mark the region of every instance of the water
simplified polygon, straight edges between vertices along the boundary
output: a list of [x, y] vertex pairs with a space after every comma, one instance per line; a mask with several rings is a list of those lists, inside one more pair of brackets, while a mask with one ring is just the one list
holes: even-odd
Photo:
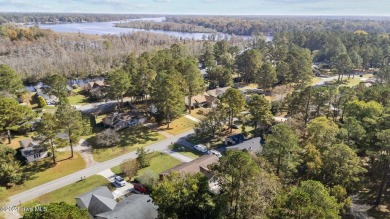
[[[111, 34], [118, 35], [128, 33], [132, 33], [142, 31], [161, 34], [165, 34], [176, 37], [186, 39], [193, 39], [198, 40], [207, 39], [211, 36], [216, 35], [221, 37], [215, 39], [222, 39], [230, 35], [219, 33], [192, 33], [171, 31], [155, 30], [148, 30], [132, 28], [121, 28], [115, 27], [115, 23], [125, 22], [123, 21], [113, 21], [111, 22], [106, 22], [84, 23], [76, 23], [54, 24], [40, 24], [39, 27], [43, 29], [50, 29], [56, 32], [75, 33], [87, 34], [100, 35]], [[130, 19], [131, 20], [146, 20], [160, 22], [164, 21], [166, 17], [160, 17], [156, 18], [152, 18]], [[247, 39], [252, 38], [249, 36], [241, 36], [242, 38]], [[272, 37], [267, 36], [267, 41], [272, 40]]]

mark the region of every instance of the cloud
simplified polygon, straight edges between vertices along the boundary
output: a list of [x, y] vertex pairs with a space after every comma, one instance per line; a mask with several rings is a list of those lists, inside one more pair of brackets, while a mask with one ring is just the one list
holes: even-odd
[[171, 2], [171, 0], [154, 0], [154, 2], [167, 2], [165, 3], [170, 2]]

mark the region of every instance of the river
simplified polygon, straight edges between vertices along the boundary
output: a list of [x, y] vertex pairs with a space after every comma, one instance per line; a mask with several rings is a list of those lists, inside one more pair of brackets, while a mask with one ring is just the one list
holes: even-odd
[[[200, 40], [205, 39], [214, 34], [212, 33], [192, 33], [171, 31], [155, 30], [148, 30], [132, 28], [121, 28], [115, 27], [115, 23], [125, 22], [123, 21], [113, 21], [111, 22], [105, 22], [83, 23], [75, 23], [53, 24], [39, 24], [39, 27], [43, 29], [50, 29], [56, 32], [75, 33], [87, 34], [100, 35], [111, 34], [118, 35], [126, 33], [132, 33], [142, 31], [161, 34], [165, 34], [179, 38]], [[156, 18], [151, 18], [131, 19], [127, 21], [136, 20], [150, 20], [158, 22], [161, 22], [165, 20], [165, 17], [160, 17]], [[215, 34], [223, 36], [228, 36], [230, 35], [220, 33], [213, 33]], [[267, 41], [271, 41], [272, 37], [267, 35]], [[249, 36], [241, 36], [248, 39], [252, 37]]]

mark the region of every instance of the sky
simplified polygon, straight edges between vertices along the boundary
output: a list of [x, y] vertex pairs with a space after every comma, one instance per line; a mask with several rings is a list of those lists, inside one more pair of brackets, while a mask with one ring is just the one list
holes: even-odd
[[107, 13], [130, 14], [185, 14], [208, 15], [348, 15], [381, 16], [390, 16], [390, 0], [0, 0], [0, 12], [64, 12], [87, 13]]

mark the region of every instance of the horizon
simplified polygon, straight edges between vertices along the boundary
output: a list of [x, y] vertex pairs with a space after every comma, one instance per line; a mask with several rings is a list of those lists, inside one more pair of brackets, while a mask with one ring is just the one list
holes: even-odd
[[84, 0], [77, 1], [73, 0], [38, 0], [32, 3], [27, 0], [0, 0], [1, 13], [63, 13], [114, 14], [171, 15], [237, 16], [349, 16], [372, 17], [390, 17], [390, 3], [383, 0], [346, 0], [342, 1], [332, 0], [244, 0], [240, 1], [234, 0], [188, 0], [184, 1], [174, 0]]

